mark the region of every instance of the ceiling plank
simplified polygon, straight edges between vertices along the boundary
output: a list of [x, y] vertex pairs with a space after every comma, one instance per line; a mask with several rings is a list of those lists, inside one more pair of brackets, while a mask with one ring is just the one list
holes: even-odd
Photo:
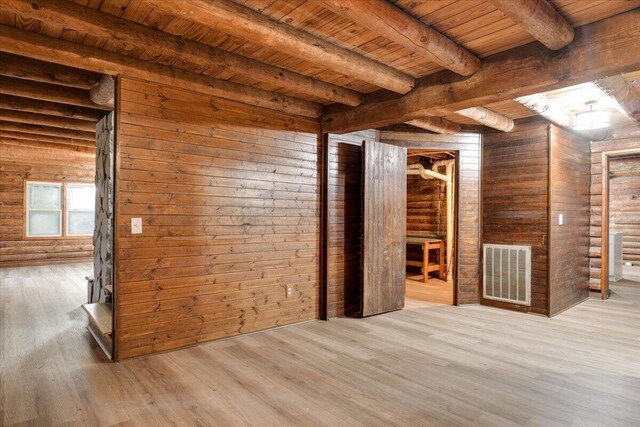
[[402, 97], [368, 102], [357, 107], [328, 114], [323, 119], [324, 132], [340, 133], [386, 126], [406, 122], [421, 116], [440, 116], [466, 108], [483, 105], [570, 86], [595, 80], [608, 76], [640, 69], [640, 49], [636, 49], [640, 42], [640, 9], [635, 9], [610, 18], [579, 27], [573, 43], [560, 52], [552, 52], [536, 42], [485, 58], [482, 68], [470, 78], [464, 79], [449, 71], [438, 73], [425, 80], [423, 84]]
[[48, 63], [14, 55], [0, 53], [0, 75], [3, 76], [23, 79], [83, 89], [89, 89], [96, 85], [100, 79], [100, 75], [95, 73], [76, 69], [57, 64]]
[[624, 80], [622, 76], [618, 75], [596, 81], [596, 85], [600, 88], [607, 94], [616, 100], [626, 116], [637, 121], [640, 121], [640, 94], [631, 85], [631, 84]]
[[331, 43], [321, 38], [301, 30], [273, 20], [252, 9], [228, 0], [184, 0], [180, 2], [168, 2], [164, 0], [144, 0], [144, 2], [172, 15], [177, 15], [231, 35], [282, 51], [288, 54], [313, 63], [320, 64], [335, 71], [392, 91], [398, 93], [408, 93], [413, 87], [416, 81], [412, 77], [384, 64]]
[[324, 107], [320, 104], [235, 83], [208, 77], [162, 65], [152, 63], [107, 51], [21, 30], [0, 24], [0, 51], [8, 52], [50, 62], [64, 64], [105, 74], [115, 75], [124, 74], [128, 76], [210, 95], [254, 106], [304, 117], [317, 118], [323, 113]]
[[5, 121], [18, 123], [42, 125], [65, 129], [92, 132], [96, 132], [96, 124], [93, 122], [64, 117], [58, 117], [30, 112], [17, 111], [2, 109], [0, 107], [0, 121]]
[[491, 0], [498, 9], [515, 22], [526, 31], [550, 49], [555, 50], [561, 49], [571, 43], [574, 37], [574, 30], [570, 23], [559, 13], [554, 8], [547, 0]]
[[0, 108], [7, 110], [35, 113], [57, 117], [71, 118], [95, 123], [104, 115], [103, 111], [74, 106], [19, 97], [0, 94]]
[[[364, 100], [364, 96], [358, 92], [316, 79], [223, 50], [177, 36], [131, 21], [111, 15], [75, 3], [47, 0], [3, 0], [0, 4], [0, 9], [45, 22], [54, 22], [69, 28], [143, 48], [155, 54], [179, 58], [189, 63], [208, 68], [213, 66], [234, 73], [300, 93], [317, 97], [333, 102], [356, 106]], [[177, 2], [171, 2], [171, 7], [177, 6]]]
[[57, 137], [76, 140], [81, 140], [95, 143], [95, 132], [80, 131], [74, 130], [66, 130], [48, 126], [32, 124], [16, 123], [4, 120], [0, 120], [0, 131], [4, 131], [19, 132], [47, 136]]
[[0, 93], [7, 95], [18, 96], [47, 101], [96, 109], [105, 110], [112, 110], [112, 107], [95, 104], [89, 97], [89, 91], [81, 89], [61, 86], [51, 84], [0, 76]]
[[514, 126], [514, 121], [511, 119], [503, 115], [483, 107], [472, 107], [467, 109], [456, 111], [456, 114], [469, 118], [485, 126], [505, 132], [510, 132]]
[[21, 132], [0, 130], [0, 140], [6, 138], [29, 141], [34, 141], [55, 144], [62, 144], [79, 146], [90, 147], [95, 147], [95, 142], [92, 143], [85, 140], [69, 139], [69, 138], [50, 136]]
[[460, 75], [468, 76], [476, 72], [482, 66], [479, 58], [453, 41], [402, 10], [384, 0], [316, 0], [320, 6], [328, 8], [334, 12], [347, 18], [409, 49], [422, 55], [427, 59], [440, 65]]
[[458, 124], [440, 117], [425, 116], [407, 122], [407, 124], [437, 133], [442, 134], [453, 134], [457, 133], [461, 131], [461, 126]]

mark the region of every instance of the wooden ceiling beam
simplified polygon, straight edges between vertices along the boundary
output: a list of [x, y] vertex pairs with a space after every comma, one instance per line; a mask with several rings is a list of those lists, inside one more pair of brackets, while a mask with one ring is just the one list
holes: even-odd
[[330, 133], [341, 133], [386, 126], [406, 122], [422, 116], [440, 116], [466, 108], [485, 105], [518, 97], [553, 90], [599, 79], [608, 76], [640, 69], [640, 25], [640, 9], [636, 9], [577, 28], [574, 42], [560, 53], [553, 52], [538, 43], [533, 43], [494, 55], [483, 59], [483, 66], [473, 77], [463, 80], [457, 75], [449, 71], [444, 71], [431, 76], [421, 85], [402, 97], [368, 102], [357, 107], [328, 114], [323, 119], [323, 130]]
[[423, 129], [431, 131], [436, 133], [443, 134], [453, 134], [457, 133], [461, 131], [461, 126], [456, 123], [440, 117], [425, 116], [406, 122], [407, 124]]
[[48, 126], [32, 124], [27, 124], [0, 120], [0, 131], [5, 131], [18, 132], [38, 135], [65, 138], [75, 140], [80, 140], [95, 143], [95, 132], [80, 131], [74, 130], [67, 130]]
[[316, 0], [318, 4], [367, 28], [378, 34], [391, 40], [460, 75], [468, 76], [476, 72], [481, 67], [481, 62], [478, 57], [456, 43], [399, 8], [384, 0]]
[[0, 53], [0, 75], [8, 77], [17, 78], [83, 89], [90, 89], [99, 82], [100, 75], [89, 71], [75, 69], [57, 64], [48, 63], [20, 56]]
[[90, 132], [96, 132], [96, 123], [91, 121], [74, 119], [65, 117], [59, 117], [29, 112], [0, 109], [0, 121], [4, 121], [18, 123], [42, 125], [63, 129]]
[[616, 101], [626, 116], [637, 121], [640, 121], [640, 94], [631, 84], [624, 80], [622, 76], [618, 75], [596, 81], [596, 85]]
[[69, 65], [74, 67], [111, 75], [123, 74], [132, 77], [172, 86], [259, 107], [304, 117], [317, 118], [323, 113], [324, 107], [320, 104], [243, 85], [200, 75], [167, 66], [156, 64], [107, 51], [21, 30], [0, 24], [0, 51], [21, 55], [50, 62]]
[[511, 119], [503, 115], [483, 107], [472, 107], [467, 109], [456, 111], [456, 114], [469, 118], [485, 126], [504, 132], [508, 132], [512, 130], [514, 126], [514, 121]]
[[[131, 21], [101, 12], [88, 7], [73, 3], [48, 0], [3, 0], [0, 4], [0, 9], [45, 22], [54, 22], [69, 28], [143, 48], [155, 54], [179, 58], [187, 62], [204, 68], [217, 67], [225, 71], [246, 76], [253, 79], [300, 93], [351, 106], [358, 106], [364, 99], [364, 95], [352, 90], [249, 58], [177, 36]], [[170, 2], [170, 8], [177, 7], [178, 2]]]
[[492, 0], [495, 6], [508, 17], [515, 22], [526, 31], [550, 49], [555, 50], [561, 49], [571, 43], [574, 37], [574, 30], [570, 23], [559, 13], [554, 8], [547, 0]]
[[61, 86], [51, 84], [0, 76], [0, 93], [7, 95], [11, 95], [52, 102], [102, 110], [112, 110], [112, 107], [98, 105], [89, 99], [89, 91], [81, 89]]
[[71, 118], [91, 122], [92, 126], [105, 114], [103, 111], [50, 102], [0, 94], [0, 108], [7, 110], [32, 113], [57, 117]]
[[61, 144], [78, 146], [89, 147], [95, 147], [95, 142], [91, 143], [87, 141], [44, 135], [21, 132], [0, 130], [0, 140], [7, 138], [7, 139], [11, 139], [40, 142], [52, 144]]
[[115, 92], [115, 79], [111, 76], [107, 74], [103, 74], [101, 78], [99, 83], [92, 88], [89, 95], [90, 99], [95, 103], [99, 105], [106, 105], [113, 106], [114, 102]]
[[550, 121], [560, 126], [567, 128], [572, 128], [575, 119], [573, 114], [570, 112], [562, 110], [554, 105], [553, 101], [543, 94], [536, 94], [517, 98], [513, 100], [538, 114], [544, 117]]
[[274, 20], [252, 9], [228, 0], [185, 0], [178, 2], [168, 2], [164, 0], [143, 0], [147, 3], [164, 12], [191, 20], [219, 31], [272, 48], [312, 63], [321, 65], [346, 75], [397, 93], [408, 93], [414, 86], [415, 82], [414, 78], [387, 65], [331, 43], [326, 40], [301, 30]]

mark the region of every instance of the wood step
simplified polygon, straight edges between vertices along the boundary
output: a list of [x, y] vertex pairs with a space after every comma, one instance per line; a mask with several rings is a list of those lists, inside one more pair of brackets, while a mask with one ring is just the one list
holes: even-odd
[[103, 303], [89, 303], [83, 305], [83, 309], [88, 313], [90, 324], [94, 325], [100, 333], [105, 337], [111, 337], [113, 324], [112, 319], [112, 308], [111, 304]]

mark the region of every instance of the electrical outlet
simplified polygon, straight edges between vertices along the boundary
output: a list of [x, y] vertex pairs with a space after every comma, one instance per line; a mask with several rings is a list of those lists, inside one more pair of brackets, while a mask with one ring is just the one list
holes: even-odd
[[564, 223], [564, 216], [563, 214], [559, 214], [558, 219], [558, 223], [559, 225], [563, 225]]
[[292, 286], [288, 285], [286, 287], [286, 296], [287, 298], [293, 294], [293, 290]]

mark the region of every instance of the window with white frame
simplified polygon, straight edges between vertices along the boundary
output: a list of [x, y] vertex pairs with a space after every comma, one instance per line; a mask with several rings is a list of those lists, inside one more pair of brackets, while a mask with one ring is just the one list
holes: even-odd
[[66, 184], [66, 236], [90, 236], [93, 234], [95, 217], [94, 213], [95, 209], [95, 186], [92, 184]]
[[94, 230], [95, 212], [95, 188], [94, 184], [38, 182], [26, 182], [26, 237], [40, 237], [53, 238], [91, 236]]
[[27, 237], [62, 237], [62, 184], [56, 183], [29, 182], [27, 185]]

